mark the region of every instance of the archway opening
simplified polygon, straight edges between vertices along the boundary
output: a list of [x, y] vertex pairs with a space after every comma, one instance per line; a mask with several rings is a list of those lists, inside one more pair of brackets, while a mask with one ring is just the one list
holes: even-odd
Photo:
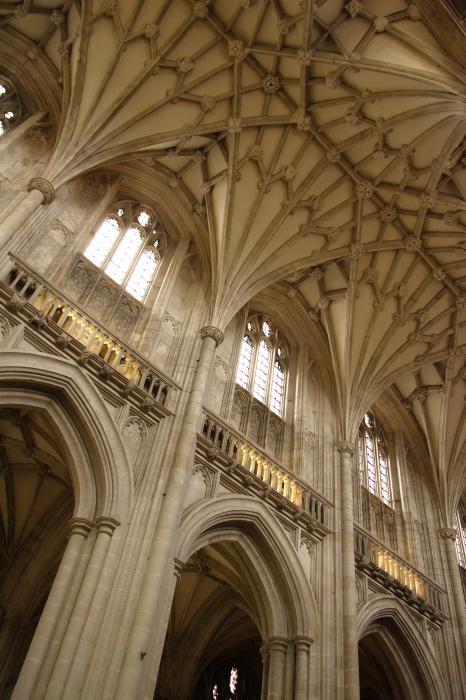
[[429, 684], [422, 672], [420, 663], [416, 656], [415, 651], [393, 621], [389, 619], [385, 619], [374, 622], [359, 642], [359, 660], [360, 700], [427, 700], [433, 696], [429, 689]]
[[66, 460], [63, 439], [42, 408], [1, 406], [0, 415], [0, 597], [2, 603], [0, 630], [0, 697], [9, 697], [20, 671], [67, 542], [68, 523], [73, 515], [74, 496], [69, 469]]
[[176, 586], [155, 695], [156, 700], [180, 697], [196, 700], [259, 700], [261, 696], [262, 674], [262, 663], [260, 651], [262, 640], [258, 611], [254, 610], [252, 584], [244, 568], [240, 553], [232, 542], [223, 542], [203, 547], [190, 557]]

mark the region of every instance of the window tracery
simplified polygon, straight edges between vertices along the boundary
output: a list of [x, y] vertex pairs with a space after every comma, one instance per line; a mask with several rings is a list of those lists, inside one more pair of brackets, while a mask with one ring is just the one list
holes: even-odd
[[160, 224], [150, 208], [133, 201], [121, 202], [105, 217], [84, 252], [84, 257], [96, 266], [108, 277], [138, 301], [144, 301], [156, 273], [160, 260]]
[[21, 100], [12, 82], [0, 74], [0, 136], [4, 134], [21, 120], [22, 114], [22, 105]]
[[252, 314], [247, 321], [241, 342], [236, 375], [236, 387], [232, 409], [232, 418], [240, 430], [246, 434], [252, 441], [270, 451], [276, 458], [280, 458], [284, 432], [284, 420], [288, 364], [288, 350], [284, 338], [270, 319], [260, 314]]
[[284, 416], [286, 377], [287, 350], [284, 341], [279, 332], [268, 319], [260, 315], [253, 315], [247, 322], [241, 345], [236, 378], [236, 383], [248, 392], [252, 397], [268, 407], [273, 413], [281, 418]]
[[385, 435], [371, 414], [366, 414], [360, 427], [358, 444], [360, 479], [362, 485], [366, 487], [369, 493], [381, 500], [387, 506], [392, 507], [392, 492], [388, 453]]

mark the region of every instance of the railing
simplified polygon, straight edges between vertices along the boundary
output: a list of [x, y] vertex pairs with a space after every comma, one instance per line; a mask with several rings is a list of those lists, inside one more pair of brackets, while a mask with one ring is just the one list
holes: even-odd
[[161, 405], [166, 405], [169, 391], [177, 386], [141, 357], [90, 317], [36, 273], [29, 269], [22, 261], [10, 254], [11, 266], [7, 272], [5, 282], [14, 293], [17, 308], [27, 303], [38, 312], [31, 320], [38, 328], [47, 326], [60, 332], [56, 342], [64, 347], [73, 339], [83, 346], [79, 362], [84, 364], [92, 357], [100, 358], [105, 364], [107, 372], [116, 372], [127, 380], [126, 390], [130, 391], [132, 387], [138, 387]]
[[388, 547], [377, 540], [359, 526], [354, 527], [354, 542], [356, 562], [359, 569], [367, 573], [390, 589], [396, 594], [425, 611], [426, 605], [442, 613], [446, 611], [445, 591], [431, 579], [410, 564]]
[[208, 411], [204, 410], [202, 430], [202, 435], [217, 449], [222, 451], [232, 462], [236, 462], [259, 480], [266, 486], [325, 526], [329, 526], [329, 513], [332, 505], [324, 499], [301, 480], [261, 450], [250, 443], [238, 433], [234, 431], [225, 423]]

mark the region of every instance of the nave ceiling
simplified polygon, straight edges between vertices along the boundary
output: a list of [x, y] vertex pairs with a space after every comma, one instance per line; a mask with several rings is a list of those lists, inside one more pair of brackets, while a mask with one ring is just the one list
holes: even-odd
[[465, 459], [464, 371], [466, 293], [465, 69], [431, 33], [422, 18], [425, 4], [395, 0], [159, 0], [3, 0], [0, 4], [0, 32], [10, 40], [28, 41], [27, 61], [45, 60], [63, 89], [63, 110], [51, 162], [44, 176], [59, 184], [84, 172], [132, 159], [155, 177], [162, 179], [199, 221], [210, 274], [210, 321], [223, 327], [243, 304], [264, 288], [278, 282], [291, 301], [305, 307], [311, 324], [320, 324], [326, 333], [341, 413], [342, 437], [352, 437], [362, 414], [386, 387], [393, 386], [424, 432], [432, 463], [432, 478], [447, 515], [461, 493]]

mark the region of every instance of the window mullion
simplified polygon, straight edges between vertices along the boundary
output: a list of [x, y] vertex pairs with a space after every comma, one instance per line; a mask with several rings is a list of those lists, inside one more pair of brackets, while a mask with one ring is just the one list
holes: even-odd
[[144, 251], [148, 238], [147, 234], [139, 248], [132, 262], [129, 267], [127, 272], [121, 284], [123, 290], [124, 292], [127, 283], [135, 267], [141, 256]]

